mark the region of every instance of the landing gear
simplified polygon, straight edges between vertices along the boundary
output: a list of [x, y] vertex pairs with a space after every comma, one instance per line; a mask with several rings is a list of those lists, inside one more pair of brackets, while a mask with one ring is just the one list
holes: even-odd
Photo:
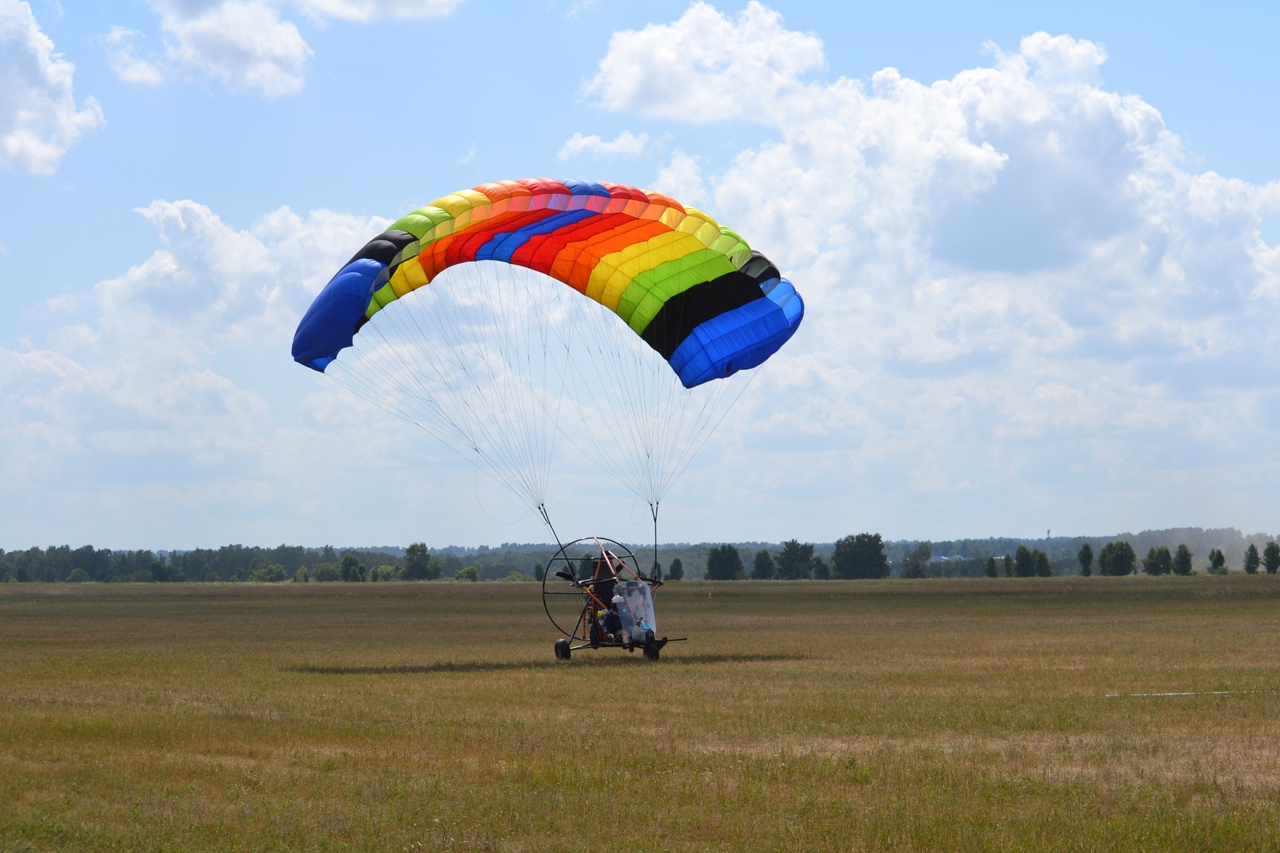
[[643, 645], [643, 653], [646, 659], [657, 662], [660, 658], [660, 652], [663, 647], [669, 641], [665, 637], [660, 640], [656, 640], [652, 631], [647, 631], [645, 641]]
[[561, 638], [554, 643], [555, 656], [557, 660], [570, 660], [572, 651], [568, 639]]

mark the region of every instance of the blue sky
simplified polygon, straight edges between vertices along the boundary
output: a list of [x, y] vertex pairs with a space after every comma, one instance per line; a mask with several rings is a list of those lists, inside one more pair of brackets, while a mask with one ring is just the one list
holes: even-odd
[[[654, 188], [708, 211], [774, 259], [805, 296], [809, 314], [798, 336], [759, 372], [729, 418], [664, 501], [663, 540], [829, 540], [870, 529], [895, 539], [1102, 533], [1189, 525], [1275, 532], [1280, 525], [1280, 171], [1274, 154], [1277, 10], [1269, 6], [1076, 3], [899, 4], [616, 2], [483, 3], [470, 0], [143, 0], [125, 3], [0, 0], [0, 544], [3, 549], [53, 544], [169, 548], [224, 544], [487, 544], [548, 539], [540, 519], [423, 433], [386, 417], [288, 358], [293, 329], [312, 297], [345, 259], [389, 220], [451, 191], [501, 177], [582, 177]], [[548, 502], [562, 534], [649, 539], [648, 510], [601, 472], [567, 462], [554, 474]]]

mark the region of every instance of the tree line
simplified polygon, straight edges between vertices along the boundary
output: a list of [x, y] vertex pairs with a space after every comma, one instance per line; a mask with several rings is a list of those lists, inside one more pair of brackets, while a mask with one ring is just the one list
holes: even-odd
[[461, 575], [463, 580], [482, 578], [478, 567], [465, 565], [456, 554], [431, 555], [423, 543], [415, 543], [404, 549], [345, 549], [340, 552], [328, 545], [318, 549], [284, 545], [273, 548], [233, 545], [188, 551], [114, 550], [85, 546], [73, 549], [66, 545], [7, 552], [0, 550], [0, 582], [237, 582], [330, 581], [369, 582], [396, 580], [428, 580]]
[[[1174, 551], [1163, 545], [1151, 547], [1140, 562], [1133, 547], [1126, 540], [1104, 544], [1096, 558], [1100, 575], [1121, 576], [1141, 571], [1149, 575], [1195, 575], [1193, 554], [1185, 543], [1179, 544]], [[1280, 542], [1268, 541], [1261, 550], [1251, 541], [1244, 550], [1242, 568], [1246, 574], [1257, 574], [1261, 568], [1268, 574], [1276, 574], [1280, 569]], [[1227, 557], [1220, 548], [1211, 548], [1207, 556], [1208, 562], [1205, 568], [1208, 574], [1227, 574]], [[1086, 542], [1077, 554], [1081, 575], [1090, 577], [1094, 556], [1091, 546]]]
[[[661, 547], [667, 566], [655, 562], [645, 546], [634, 549], [642, 567], [665, 581], [687, 578], [770, 580], [954, 577], [1043, 577], [1065, 574], [1118, 576], [1137, 573], [1181, 575], [1228, 572], [1227, 549], [1240, 560], [1231, 564], [1249, 573], [1280, 571], [1280, 543], [1255, 536], [1244, 545], [1238, 531], [1204, 531], [1191, 529], [1165, 532], [1185, 534], [1187, 540], [1172, 548], [1165, 544], [1149, 544], [1142, 559], [1133, 542], [1144, 544], [1158, 539], [1154, 532], [1103, 541], [1067, 538], [1022, 542], [1007, 539], [965, 540], [961, 542], [886, 542], [880, 534], [860, 533], [824, 545], [791, 540], [781, 543], [674, 544]], [[117, 550], [64, 546], [0, 552], [0, 581], [31, 582], [95, 581], [104, 582], [284, 582], [373, 582], [395, 580], [539, 580], [558, 548], [554, 545], [505, 543], [499, 547], [429, 549], [421, 542], [404, 547], [334, 549], [282, 545], [272, 548], [236, 545], [186, 551]], [[590, 564], [592, 555], [583, 554], [583, 566]]]
[[[863, 533], [842, 538], [835, 543], [828, 559], [815, 551], [815, 545], [791, 540], [783, 544], [776, 558], [767, 548], [756, 551], [748, 571], [737, 548], [732, 545], [722, 545], [712, 549], [708, 557], [706, 576], [708, 580], [782, 580], [875, 579], [895, 576], [880, 534]], [[923, 541], [904, 553], [897, 576], [908, 579], [917, 578], [967, 576], [1049, 577], [1054, 574], [1052, 563], [1043, 551], [1019, 545], [1014, 554], [940, 561], [934, 561], [931, 543]]]
[[828, 559], [815, 551], [815, 544], [790, 540], [783, 543], [776, 556], [766, 549], [758, 550], [753, 557], [749, 574], [738, 549], [732, 543], [713, 547], [707, 557], [705, 577], [710, 580], [749, 579], [753, 580], [856, 579], [889, 578], [891, 571], [881, 534], [862, 533], [837, 539]]
[[[732, 544], [713, 546], [708, 554], [705, 577], [710, 580], [884, 579], [893, 575], [880, 534], [860, 534], [837, 540], [828, 559], [815, 551], [815, 545], [789, 540], [776, 555], [765, 548], [755, 551], [749, 570], [740, 550]], [[897, 576], [907, 579], [937, 577], [1051, 577], [1059, 574], [1076, 573], [1077, 565], [1066, 566], [1060, 572], [1046, 551], [1020, 544], [1010, 553], [936, 560], [930, 542], [921, 542], [904, 551]], [[1164, 545], [1150, 547], [1146, 556], [1139, 560], [1136, 550], [1126, 539], [1103, 543], [1095, 560], [1100, 576], [1124, 576], [1141, 572], [1150, 575], [1196, 575], [1192, 550], [1183, 542], [1173, 550]], [[1248, 574], [1280, 572], [1280, 543], [1272, 539], [1261, 549], [1251, 541], [1243, 551], [1242, 569]], [[1075, 557], [1081, 577], [1093, 575], [1095, 556], [1091, 543], [1084, 541]], [[1228, 574], [1226, 554], [1219, 548], [1210, 548], [1204, 568], [1208, 574]]]

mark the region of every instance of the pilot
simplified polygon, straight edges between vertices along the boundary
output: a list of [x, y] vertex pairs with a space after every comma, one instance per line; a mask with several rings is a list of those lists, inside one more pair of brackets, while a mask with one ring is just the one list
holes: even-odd
[[619, 627], [620, 641], [625, 643], [630, 642], [630, 634], [634, 625], [632, 616], [627, 607], [625, 598], [620, 594], [615, 594], [612, 599], [610, 609], [617, 615]]
[[615, 597], [611, 602], [608, 609], [604, 614], [602, 621], [602, 626], [606, 640], [620, 640], [619, 634], [621, 633], [622, 623], [621, 617], [618, 611], [618, 606], [617, 602], [620, 597]]

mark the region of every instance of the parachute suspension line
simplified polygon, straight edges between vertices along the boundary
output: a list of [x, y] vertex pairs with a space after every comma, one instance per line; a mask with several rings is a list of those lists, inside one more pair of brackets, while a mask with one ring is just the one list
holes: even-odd
[[[443, 432], [459, 443], [470, 444], [464, 431], [460, 430], [439, 409], [424, 404], [433, 401], [424, 387], [421, 395], [403, 394], [402, 390], [415, 379], [415, 371], [395, 348], [385, 346], [385, 338], [380, 328], [370, 328], [370, 334], [382, 342], [385, 347], [377, 353], [392, 352], [398, 363], [389, 364], [383, 363], [384, 372], [352, 370], [352, 366], [343, 358], [333, 363], [337, 370], [326, 371], [334, 380], [360, 397], [420, 427], [443, 437]], [[359, 360], [368, 356], [358, 340], [352, 346], [349, 358]], [[392, 381], [396, 373], [402, 374], [399, 381]]]
[[579, 406], [575, 423], [561, 422], [561, 434], [648, 504], [659, 502], [690, 462], [740, 394], [733, 394], [747, 377], [724, 379], [686, 390], [664, 361], [613, 313], [591, 299], [571, 299], [563, 306], [578, 332], [573, 344], [580, 356], [566, 365], [564, 377], [577, 393], [562, 396], [566, 406]]
[[[671, 403], [670, 386], [675, 379], [664, 363], [656, 362], [657, 356], [622, 322], [586, 323], [594, 338], [587, 343], [593, 358], [574, 362], [582, 377], [581, 384], [600, 389], [595, 396], [599, 409], [593, 419], [606, 421], [603, 426], [588, 431], [587, 435], [596, 444], [595, 454], [616, 478], [629, 485], [647, 503], [660, 497], [662, 487], [657, 474], [663, 467], [663, 426]], [[605, 311], [601, 306], [587, 305], [588, 310]], [[589, 369], [594, 373], [589, 377], [581, 372]]]
[[[560, 408], [568, 358], [561, 341], [554, 341], [546, 320], [548, 314], [564, 314], [560, 301], [579, 295], [526, 269], [491, 263], [470, 263], [457, 266], [378, 312], [358, 337], [349, 357], [338, 360], [349, 387], [362, 386], [359, 395], [426, 429], [449, 444], [475, 452], [469, 459], [534, 507], [545, 500]], [[372, 368], [353, 372], [346, 360], [366, 359]]]
[[[386, 403], [385, 398], [369, 391], [369, 383], [358, 381], [354, 373], [347, 369], [339, 371], [326, 371], [324, 375], [331, 377], [334, 382], [359, 397], [410, 424], [438, 436], [438, 432], [417, 418]], [[483, 473], [495, 482], [507, 488], [512, 488], [511, 483], [491, 469], [476, 464], [475, 458], [459, 447], [445, 441], [445, 446], [451, 451]], [[465, 449], [480, 453], [479, 447], [469, 446]]]
[[[424, 422], [418, 421], [419, 425], [443, 439], [449, 445], [459, 445], [483, 457], [484, 453], [475, 434], [475, 426], [480, 423], [466, 397], [457, 400], [461, 409], [453, 416], [440, 401], [441, 396], [456, 394], [455, 388], [465, 380], [459, 377], [455, 368], [462, 366], [445, 359], [431, 359], [421, 342], [429, 340], [421, 322], [431, 315], [420, 310], [427, 294], [418, 294], [418, 298], [401, 300], [380, 312], [367, 327], [383, 345], [377, 353], [383, 357], [379, 365], [385, 372], [388, 389], [404, 407], [420, 413]], [[491, 475], [511, 487], [495, 470]], [[476, 459], [465, 454], [459, 454], [475, 465]]]
[[421, 345], [413, 342], [422, 339], [423, 331], [412, 307], [417, 300], [403, 300], [377, 314], [377, 321], [367, 324], [367, 334], [375, 340], [375, 351], [367, 356], [357, 343], [353, 344], [354, 356], [375, 359], [378, 369], [371, 371], [347, 371], [348, 377], [376, 386], [387, 396], [412, 413], [414, 422], [450, 443], [455, 442], [479, 452], [475, 439], [462, 418], [452, 418], [439, 401], [439, 394], [448, 393], [450, 380], [442, 365], [423, 358]]
[[755, 377], [755, 371], [750, 371], [727, 405], [720, 405], [723, 398], [728, 395], [729, 388], [725, 380], [720, 380], [721, 384], [725, 384], [725, 393], [718, 395], [715, 404], [704, 403], [702, 417], [705, 419], [699, 428], [699, 435], [690, 437], [690, 446], [681, 463], [670, 472], [669, 480], [673, 482], [680, 477], [696, 455], [746, 390]]
[[657, 562], [657, 507], [742, 394], [754, 370], [686, 390], [664, 360], [613, 311], [563, 283], [523, 267], [482, 260], [456, 265], [376, 312], [327, 373], [362, 398], [426, 430], [533, 508], [545, 507], [556, 440], [562, 437], [652, 508]]
[[557, 548], [562, 552], [564, 547], [559, 539], [558, 535], [550, 519], [544, 504], [539, 504], [537, 509], [544, 522], [550, 530], [556, 542]]
[[651, 575], [656, 581], [659, 569], [658, 558], [658, 512], [659, 506], [658, 502], [654, 501], [649, 504], [653, 521], [654, 533], [654, 555], [653, 570]]

